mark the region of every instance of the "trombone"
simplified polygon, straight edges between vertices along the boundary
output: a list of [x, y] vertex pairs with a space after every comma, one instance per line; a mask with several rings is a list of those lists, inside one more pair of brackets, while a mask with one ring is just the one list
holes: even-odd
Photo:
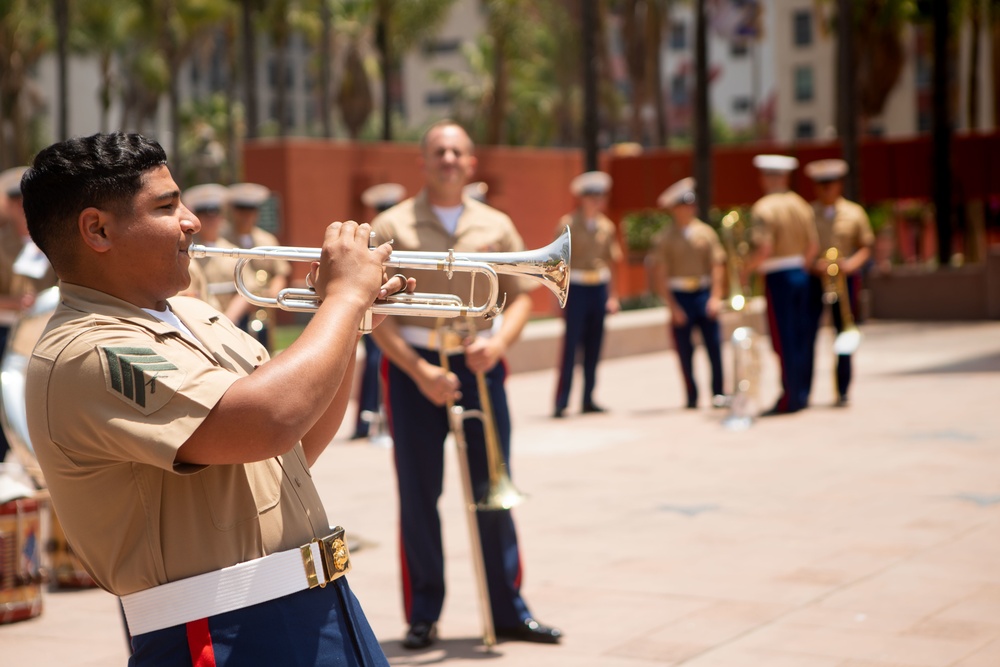
[[[472, 275], [469, 301], [464, 301], [458, 295], [430, 293], [394, 294], [369, 308], [360, 330], [363, 334], [371, 331], [370, 314], [420, 316], [445, 318], [466, 317], [493, 317], [501, 312], [504, 304], [499, 295], [499, 274], [514, 275], [531, 278], [545, 286], [557, 296], [561, 308], [565, 305], [569, 290], [570, 233], [568, 227], [557, 239], [545, 247], [530, 251], [499, 253], [471, 253], [412, 251], [394, 251], [384, 265], [388, 269], [419, 269], [445, 271], [450, 279], [455, 272], [466, 272]], [[305, 262], [319, 261], [321, 248], [281, 246], [264, 246], [248, 249], [226, 248], [191, 245], [187, 251], [192, 258], [216, 256], [239, 259], [233, 271], [236, 289], [249, 303], [266, 308], [275, 308], [296, 312], [313, 312], [319, 308], [320, 300], [312, 288], [285, 288], [272, 298], [257, 294], [246, 284], [243, 269], [253, 258]], [[483, 275], [488, 282], [489, 294], [486, 300], [479, 304], [474, 303], [475, 277]]]
[[837, 247], [832, 247], [827, 250], [825, 256], [828, 261], [827, 272], [831, 289], [824, 296], [824, 300], [831, 304], [836, 302], [840, 310], [842, 330], [836, 337], [834, 343], [834, 350], [837, 355], [851, 355], [857, 350], [861, 341], [861, 333], [854, 320], [851, 310], [845, 276], [838, 263], [839, 253]]
[[[490, 511], [508, 510], [524, 501], [527, 497], [517, 489], [511, 480], [501, 449], [485, 373], [475, 372], [480, 406], [479, 410], [468, 410], [449, 399], [446, 404], [449, 427], [454, 438], [458, 455], [474, 569], [477, 585], [482, 624], [483, 643], [489, 651], [496, 643], [491, 604], [478, 521], [477, 510]], [[474, 495], [464, 423], [468, 419], [479, 419], [482, 425], [487, 458], [489, 486], [483, 498], [477, 502]], [[447, 351], [442, 348], [440, 352], [440, 364], [445, 373], [450, 371]]]

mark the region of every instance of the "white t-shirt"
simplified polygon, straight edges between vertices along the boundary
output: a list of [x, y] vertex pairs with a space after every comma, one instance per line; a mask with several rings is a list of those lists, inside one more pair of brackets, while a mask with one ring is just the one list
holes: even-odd
[[191, 340], [201, 345], [200, 341], [195, 336], [173, 312], [169, 307], [163, 311], [159, 311], [143, 308], [142, 310], [159, 320], [174, 327]]
[[442, 223], [449, 234], [454, 235], [457, 228], [458, 220], [465, 207], [461, 204], [453, 207], [448, 207], [432, 206], [432, 210]]

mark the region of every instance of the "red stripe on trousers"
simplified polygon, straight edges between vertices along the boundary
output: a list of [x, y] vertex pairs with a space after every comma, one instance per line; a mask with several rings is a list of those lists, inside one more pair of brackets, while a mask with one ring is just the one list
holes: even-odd
[[207, 617], [186, 623], [186, 630], [189, 649], [193, 667], [217, 667]]

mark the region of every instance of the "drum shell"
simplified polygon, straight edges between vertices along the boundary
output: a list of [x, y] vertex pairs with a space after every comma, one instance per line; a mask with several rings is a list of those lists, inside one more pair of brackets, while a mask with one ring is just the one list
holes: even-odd
[[[0, 422], [15, 457], [38, 489], [36, 497], [47, 498], [47, 487], [28, 434], [24, 390], [27, 365], [34, 347], [60, 301], [59, 287], [53, 287], [38, 294], [33, 305], [21, 315], [10, 331], [0, 367]], [[44, 533], [49, 537], [45, 541], [43, 570], [47, 579], [59, 588], [88, 588], [97, 586], [68, 544], [55, 512], [49, 510]]]
[[0, 624], [10, 623], [35, 617], [42, 613], [42, 583], [41, 554], [42, 533], [41, 524], [42, 504], [31, 498], [19, 498], [0, 504]]

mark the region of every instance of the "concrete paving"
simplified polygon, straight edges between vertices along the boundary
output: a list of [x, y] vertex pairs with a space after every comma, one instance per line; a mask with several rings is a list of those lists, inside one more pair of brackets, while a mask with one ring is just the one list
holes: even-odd
[[[938, 323], [873, 322], [865, 326], [849, 408], [832, 408], [832, 336], [823, 331], [812, 408], [796, 415], [761, 419], [745, 432], [722, 428], [723, 409], [685, 410], [675, 356], [667, 351], [609, 359], [600, 368], [598, 399], [611, 412], [552, 420], [549, 415], [556, 377], [552, 369], [518, 373], [508, 380], [515, 423], [514, 480], [531, 498], [515, 510], [524, 558], [524, 593], [538, 619], [563, 628], [566, 639], [559, 647], [503, 642], [489, 655], [483, 651], [457, 472], [451, 457], [441, 507], [446, 533], [448, 596], [440, 626], [441, 641], [427, 651], [407, 652], [398, 645], [404, 631], [397, 559], [397, 509], [390, 449], [345, 439], [350, 423], [313, 470], [331, 517], [359, 539], [351, 580], [392, 665], [558, 665], [568, 667], [998, 667], [1000, 654], [1000, 322]], [[102, 591], [45, 592], [43, 613], [35, 619], [0, 627], [0, 661], [5, 666], [124, 665], [126, 651], [115, 599]], [[764, 406], [775, 400], [777, 382], [773, 353], [765, 348], [759, 388]], [[699, 353], [697, 373], [707, 380], [705, 361]]]

